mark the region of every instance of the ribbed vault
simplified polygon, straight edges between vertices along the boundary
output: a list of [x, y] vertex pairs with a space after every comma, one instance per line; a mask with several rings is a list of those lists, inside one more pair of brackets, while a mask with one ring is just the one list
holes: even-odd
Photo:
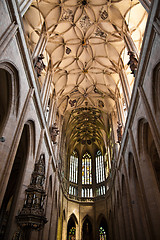
[[[142, 40], [144, 29], [142, 22], [146, 16], [145, 11], [137, 0], [129, 1], [131, 0], [98, 0], [40, 0], [32, 3], [30, 8], [25, 15], [24, 20], [24, 24], [29, 45], [32, 52], [35, 47], [42, 33], [46, 35], [47, 41], [44, 53], [46, 63], [50, 61], [53, 78], [52, 85], [52, 89], [55, 89], [59, 109], [62, 114], [69, 109], [84, 106], [87, 101], [89, 106], [101, 108], [107, 112], [112, 111], [115, 105], [116, 93], [116, 88], [119, 81], [119, 73], [123, 67], [122, 58], [122, 53], [125, 47], [124, 37], [128, 31], [134, 34], [135, 41], [140, 44]], [[128, 20], [130, 25], [127, 24]]]
[[50, 94], [54, 96], [59, 113], [66, 116], [70, 115], [69, 119], [66, 125], [66, 136], [67, 142], [74, 146], [80, 144], [89, 146], [94, 143], [98, 146], [103, 145], [104, 147], [105, 133], [104, 122], [101, 115], [102, 112], [107, 115], [116, 110], [115, 106], [122, 91], [122, 85], [120, 88], [120, 73], [123, 69], [128, 76], [129, 85], [133, 84], [133, 75], [132, 78], [127, 63], [129, 60], [127, 53], [131, 46], [134, 47], [135, 53], [138, 54], [143, 36], [147, 14], [141, 5], [138, 0], [41, 0], [34, 1], [24, 17], [24, 25], [27, 41], [34, 58], [36, 50], [39, 43], [43, 46], [39, 54], [44, 53], [46, 68], [39, 79], [40, 85], [44, 85], [46, 72], [49, 71], [52, 79], [50, 87]]

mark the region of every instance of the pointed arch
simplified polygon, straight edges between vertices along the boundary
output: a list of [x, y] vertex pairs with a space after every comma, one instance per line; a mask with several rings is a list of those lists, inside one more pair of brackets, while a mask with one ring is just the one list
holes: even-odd
[[76, 238], [76, 226], [78, 223], [77, 219], [74, 213], [72, 213], [69, 218], [67, 225], [67, 240], [75, 240]]
[[106, 240], [110, 239], [107, 237], [109, 236], [108, 231], [108, 226], [107, 221], [105, 215], [101, 213], [98, 217], [97, 224], [98, 227], [97, 232], [97, 237], [99, 238], [96, 238], [100, 240], [102, 239]]
[[24, 126], [21, 135], [17, 149], [12, 165], [12, 166], [9, 173], [8, 171], [8, 179], [6, 179], [7, 184], [6, 187], [5, 192], [2, 203], [2, 206], [0, 210], [0, 237], [8, 239], [8, 235], [10, 231], [10, 224], [13, 220], [14, 213], [15, 209], [18, 199], [19, 195], [20, 187], [23, 181], [23, 178], [30, 152], [30, 147], [32, 143], [31, 141], [30, 132], [30, 126], [27, 122]]
[[88, 240], [93, 239], [93, 234], [92, 221], [91, 217], [88, 216], [90, 215], [87, 215], [83, 218], [82, 223], [83, 221], [82, 230], [82, 240]]
[[72, 217], [74, 221], [77, 225], [78, 223], [78, 221], [76, 215], [73, 213], [72, 213], [69, 218], [70, 220]]
[[[143, 119], [142, 118], [139, 122], [138, 127], [138, 140], [139, 152], [140, 156], [147, 157], [148, 161], [150, 160], [151, 161], [155, 176], [159, 189], [160, 187], [160, 158], [153, 136], [151, 129], [147, 120]], [[148, 166], [149, 162], [147, 162], [147, 164]]]
[[122, 205], [124, 217], [125, 226], [125, 230], [127, 239], [131, 238], [130, 237], [131, 231], [130, 214], [129, 199], [128, 200], [129, 196], [127, 189], [126, 180], [124, 175], [122, 175]]
[[16, 115], [18, 114], [19, 104], [19, 78], [17, 69], [14, 66], [14, 65], [8, 62], [1, 62], [0, 65], [0, 135], [2, 135], [5, 127], [8, 120], [9, 116], [11, 113]]
[[160, 63], [158, 63], [155, 67], [153, 71], [153, 77], [152, 92], [152, 96], [154, 109], [157, 114], [158, 109], [160, 109], [160, 98], [159, 100], [160, 92]]
[[144, 215], [144, 209], [142, 199], [142, 194], [139, 181], [138, 180], [138, 176], [136, 168], [133, 154], [130, 151], [128, 157], [129, 179], [129, 183], [130, 193], [132, 201], [132, 206], [134, 219], [136, 220], [135, 223], [135, 231], [136, 239], [143, 239], [147, 238], [146, 232], [145, 229], [147, 229], [146, 223], [144, 218], [140, 217]]

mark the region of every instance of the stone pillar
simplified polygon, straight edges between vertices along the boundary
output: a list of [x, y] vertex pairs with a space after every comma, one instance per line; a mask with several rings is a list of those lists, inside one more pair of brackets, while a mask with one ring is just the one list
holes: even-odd
[[47, 68], [45, 77], [44, 82], [42, 86], [41, 93], [41, 97], [42, 105], [43, 105], [46, 92], [46, 91], [48, 84], [50, 74], [49, 65]]
[[32, 3], [33, 0], [24, 0], [20, 3], [20, 7], [21, 17], [25, 16], [23, 15], [25, 14]]
[[124, 77], [124, 73], [123, 75], [122, 71], [119, 72], [120, 81], [122, 86], [123, 94], [125, 100], [127, 111], [129, 107], [130, 96], [129, 98], [129, 91], [126, 83], [126, 79]]
[[119, 102], [119, 97], [116, 101], [116, 107], [118, 119], [120, 122], [123, 122], [123, 119], [121, 110]]
[[44, 111], [45, 111], [49, 100], [50, 90], [51, 83], [52, 79], [52, 74], [50, 70], [48, 74], [47, 73], [47, 78], [44, 84], [46, 85], [43, 93], [42, 99], [42, 103]]
[[80, 155], [79, 158], [78, 165], [79, 163], [78, 170], [78, 181], [79, 179], [78, 184], [78, 196], [81, 197], [82, 195], [82, 155]]
[[149, 12], [151, 5], [151, 1], [147, 0], [139, 0], [140, 2], [147, 12]]
[[126, 73], [124, 69], [122, 69], [120, 73], [120, 78], [122, 78], [121, 81], [123, 81], [124, 86], [125, 90], [125, 92], [127, 100], [128, 106], [130, 101], [131, 95], [131, 93], [129, 84], [128, 79]]
[[93, 197], [96, 197], [96, 167], [95, 158], [94, 160], [95, 156], [93, 154], [92, 157], [92, 185]]
[[124, 36], [124, 41], [126, 45], [128, 52], [130, 51], [134, 53], [135, 54], [137, 59], [138, 59], [138, 52], [135, 44], [129, 32], [127, 31]]
[[54, 110], [56, 106], [55, 105], [55, 100], [56, 102], [54, 92], [51, 99], [50, 108], [50, 109], [48, 121], [48, 125], [49, 127], [53, 124], [54, 120]]
[[42, 28], [42, 33], [41, 33], [38, 41], [34, 50], [32, 54], [32, 58], [34, 59], [39, 55], [44, 52], [47, 42], [47, 35], [44, 29], [45, 27], [44, 25]]

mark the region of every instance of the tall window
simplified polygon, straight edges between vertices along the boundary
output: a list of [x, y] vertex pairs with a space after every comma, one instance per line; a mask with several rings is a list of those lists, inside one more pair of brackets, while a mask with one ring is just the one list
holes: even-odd
[[83, 156], [82, 161], [82, 184], [92, 184], [92, 172], [91, 174], [92, 168], [92, 164], [91, 166], [92, 162], [91, 156], [90, 154], [86, 152]]
[[97, 183], [101, 183], [101, 182], [105, 181], [104, 165], [104, 161], [101, 151], [99, 151], [101, 150], [97, 151], [96, 160], [96, 181]]
[[70, 157], [70, 172], [69, 181], [75, 183], [79, 182], [77, 181], [78, 179], [78, 156], [77, 152], [73, 151], [72, 155]]
[[99, 230], [99, 240], [106, 240], [106, 233], [103, 227], [100, 227]]

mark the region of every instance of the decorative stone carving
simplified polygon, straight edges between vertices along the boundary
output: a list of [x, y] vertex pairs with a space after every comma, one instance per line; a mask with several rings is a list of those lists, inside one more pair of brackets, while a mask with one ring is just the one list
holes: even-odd
[[108, 14], [106, 10], [102, 10], [104, 9], [102, 8], [99, 13], [100, 13], [100, 16], [102, 20], [106, 20], [108, 16]]
[[68, 47], [66, 47], [66, 54], [70, 54], [71, 53], [71, 49]]
[[69, 103], [72, 108], [75, 104], [76, 103], [76, 99], [72, 100], [70, 99]]
[[57, 126], [55, 122], [54, 124], [52, 127], [51, 126], [49, 130], [50, 130], [51, 139], [53, 143], [54, 144], [58, 143], [56, 141], [57, 135], [59, 135], [59, 131]]
[[117, 125], [118, 123], [117, 130], [117, 135], [118, 141], [117, 141], [120, 145], [122, 138], [122, 125], [118, 120]]
[[136, 58], [134, 53], [130, 51], [129, 50], [128, 54], [130, 58], [129, 62], [126, 64], [130, 66], [131, 72], [134, 76], [135, 77], [138, 65], [138, 60]]
[[34, 171], [33, 171], [30, 184], [26, 190], [26, 199], [22, 209], [16, 218], [17, 220], [18, 225], [25, 231], [25, 229], [34, 230], [38, 230], [42, 228], [47, 221], [47, 220], [44, 213], [44, 209], [43, 207], [46, 194], [43, 188], [43, 186], [45, 178], [45, 163], [44, 154], [41, 154], [39, 161], [35, 165]]
[[73, 22], [74, 18], [73, 11], [71, 9], [67, 9], [65, 10], [64, 10], [62, 14], [61, 21], [66, 21]]
[[103, 108], [104, 106], [104, 102], [102, 100], [98, 100], [98, 107]]
[[83, 14], [79, 22], [79, 24], [81, 28], [83, 31], [84, 32], [86, 32], [89, 27], [90, 27], [92, 23], [91, 23], [90, 19], [86, 13], [84, 14]]
[[41, 54], [35, 59], [34, 63], [34, 67], [37, 74], [37, 77], [40, 77], [41, 75], [41, 71], [42, 73], [43, 69], [45, 69], [45, 64], [43, 62], [44, 57], [43, 54]]
[[95, 32], [95, 37], [101, 37], [102, 39], [106, 39], [107, 34], [104, 32], [98, 27], [97, 28]]

